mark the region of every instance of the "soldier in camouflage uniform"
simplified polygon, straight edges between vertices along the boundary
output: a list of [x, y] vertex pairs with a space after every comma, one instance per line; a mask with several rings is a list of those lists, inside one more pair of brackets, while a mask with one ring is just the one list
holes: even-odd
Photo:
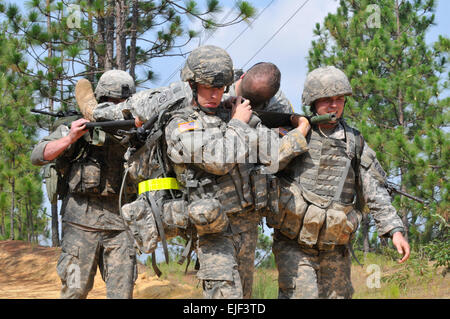
[[[274, 143], [279, 139], [271, 130], [262, 128], [256, 117], [252, 117], [249, 100], [240, 101], [240, 96], [233, 105], [231, 112], [220, 103], [225, 87], [231, 84], [233, 77], [232, 62], [225, 50], [212, 46], [206, 46], [194, 50], [190, 55], [181, 73], [182, 80], [189, 83], [193, 93], [193, 100], [185, 108], [173, 113], [165, 129], [168, 156], [172, 160], [177, 179], [188, 191], [190, 204], [188, 208], [190, 219], [196, 226], [199, 236], [197, 252], [200, 263], [200, 269], [197, 275], [203, 282], [204, 296], [208, 298], [243, 298], [242, 277], [248, 278], [247, 269], [253, 266], [257, 237], [257, 226], [260, 219], [259, 213], [255, 212], [255, 199], [251, 189], [252, 171], [257, 165], [248, 161], [252, 134], [258, 138], [254, 141], [261, 149], [264, 143]], [[294, 157], [305, 151], [305, 135], [310, 127], [305, 118], [296, 119], [296, 128], [282, 139], [276, 156], [270, 158], [258, 156], [257, 162], [270, 166], [275, 160], [282, 168]], [[257, 128], [266, 134], [257, 133]], [[243, 250], [249, 255], [243, 257]], [[246, 265], [239, 268], [239, 263]]]
[[402, 222], [391, 203], [390, 197], [384, 185], [386, 175], [376, 158], [375, 152], [366, 144], [357, 130], [348, 126], [342, 117], [346, 96], [353, 94], [351, 87], [345, 74], [337, 68], [330, 66], [316, 69], [309, 73], [306, 79], [302, 98], [304, 105], [310, 106], [314, 114], [336, 113], [338, 120], [314, 126], [307, 137], [309, 151], [294, 159], [281, 175], [280, 214], [267, 219], [268, 223], [274, 230], [274, 238], [273, 249], [279, 273], [279, 298], [351, 298], [353, 291], [350, 278], [351, 260], [349, 252], [349, 244], [361, 220], [361, 213], [355, 206], [355, 197], [366, 203], [375, 220], [379, 236], [393, 239], [394, 245], [403, 256], [400, 262], [404, 262], [409, 256], [409, 246], [402, 234], [404, 230]]
[[231, 85], [228, 93], [224, 94], [225, 99], [229, 96], [241, 96], [249, 100], [253, 110], [261, 110], [288, 113], [293, 113], [293, 107], [280, 88], [281, 74], [277, 66], [269, 62], [259, 62], [253, 66], [244, 73]]
[[[273, 63], [262, 62], [253, 66], [230, 86], [228, 92], [224, 93], [222, 100], [225, 101], [234, 96], [241, 96], [249, 100], [252, 109], [261, 109], [289, 113], [293, 111], [290, 103], [279, 88], [281, 75], [279, 70]], [[168, 106], [177, 103], [189, 105], [194, 97], [187, 81], [171, 83], [169, 87], [155, 88], [139, 92], [118, 107], [112, 108], [107, 105], [99, 105], [93, 112], [94, 120], [115, 120], [124, 119], [126, 114], [132, 114], [137, 120], [137, 126], [141, 125], [153, 115], [156, 109], [164, 109], [164, 105]], [[243, 219], [236, 214], [229, 217], [233, 227], [233, 234], [235, 246], [239, 247], [238, 251], [237, 260], [243, 291], [244, 298], [251, 298], [253, 280], [255, 251], [257, 240], [257, 226], [261, 219], [261, 213], [248, 208], [247, 218]], [[228, 121], [229, 111], [221, 108], [218, 114]]]
[[[126, 148], [119, 144], [116, 136], [107, 133], [104, 140], [96, 145], [85, 127], [86, 119], [82, 118], [73, 122], [70, 128], [63, 124], [36, 145], [31, 156], [32, 163], [36, 165], [44, 165], [55, 160], [57, 168], [64, 172], [64, 181], [69, 187], [64, 197], [61, 210], [62, 218], [62, 251], [57, 266], [57, 272], [62, 282], [61, 298], [86, 298], [93, 285], [95, 275], [98, 267], [106, 284], [108, 298], [132, 298], [134, 283], [137, 275], [136, 258], [132, 241], [125, 229], [123, 221], [119, 213], [118, 200], [120, 186], [123, 173], [123, 158]], [[96, 99], [103, 104], [112, 105], [122, 101], [135, 92], [134, 80], [127, 72], [116, 70], [112, 70], [104, 73], [101, 77], [95, 91]], [[127, 198], [131, 199], [133, 194], [129, 193]]]

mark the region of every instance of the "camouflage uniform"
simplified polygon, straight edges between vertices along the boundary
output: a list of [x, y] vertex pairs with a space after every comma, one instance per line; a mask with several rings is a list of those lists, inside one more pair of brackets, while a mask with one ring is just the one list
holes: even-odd
[[[174, 163], [174, 169], [181, 184], [185, 185], [192, 181], [186, 177], [193, 176], [203, 187], [193, 189], [190, 193], [193, 201], [203, 198], [218, 198], [230, 221], [230, 228], [222, 234], [209, 234], [199, 237], [198, 253], [201, 268], [198, 274], [199, 278], [205, 281], [205, 291], [208, 297], [214, 297], [216, 293], [208, 294], [208, 284], [212, 285], [211, 281], [226, 281], [233, 282], [238, 276], [234, 273], [237, 268], [244, 290], [249, 298], [251, 293], [251, 286], [253, 276], [254, 256], [257, 240], [257, 226], [261, 218], [260, 214], [254, 210], [252, 194], [249, 187], [250, 181], [250, 172], [255, 165], [243, 163], [249, 154], [245, 138], [251, 134], [252, 127], [237, 120], [230, 119], [229, 111], [223, 112], [218, 111], [216, 115], [208, 115], [197, 108], [191, 106], [182, 110], [182, 114], [173, 116], [166, 127], [167, 153]], [[280, 141], [279, 166], [283, 167], [294, 157], [304, 151], [306, 146], [303, 136], [294, 129]], [[218, 262], [218, 253], [229, 261]], [[236, 192], [236, 187], [240, 188], [244, 202]], [[266, 134], [271, 134], [274, 139], [279, 138], [267, 129]], [[209, 129], [209, 134], [199, 135]], [[185, 123], [193, 123], [191, 128]], [[258, 139], [261, 147], [262, 139]], [[216, 159], [226, 158], [222, 161]], [[190, 147], [195, 144], [195, 148]]]
[[[391, 203], [390, 197], [384, 185], [386, 176], [375, 156], [375, 152], [362, 140], [359, 132], [340, 120], [331, 134], [324, 135], [317, 127], [313, 127], [307, 137], [309, 151], [296, 158], [284, 171], [281, 178], [287, 177], [286, 187], [282, 189], [280, 201], [282, 214], [267, 222], [275, 228], [273, 248], [279, 274], [279, 298], [351, 298], [353, 291], [350, 275], [351, 261], [348, 246], [359, 225], [361, 213], [353, 206], [357, 191], [363, 198], [374, 217], [379, 235], [387, 238], [397, 231], [403, 231], [403, 224]], [[312, 106], [318, 98], [351, 94], [351, 87], [344, 73], [334, 67], [318, 68], [307, 75], [303, 97], [303, 104]], [[361, 150], [360, 165], [356, 166], [358, 155]], [[285, 200], [290, 194], [294, 194], [293, 198]]]
[[[86, 298], [92, 287], [98, 265], [106, 285], [108, 298], [131, 298], [137, 273], [136, 257], [133, 242], [125, 230], [124, 223], [120, 216], [118, 200], [121, 181], [123, 174], [123, 155], [127, 149], [118, 143], [117, 137], [107, 134], [101, 146], [94, 145], [89, 133], [86, 134], [70, 146], [55, 160], [57, 168], [63, 171], [68, 190], [63, 199], [61, 211], [62, 219], [62, 251], [57, 266], [57, 272], [62, 281], [61, 298]], [[61, 125], [52, 133], [40, 141], [33, 150], [31, 157], [32, 163], [36, 165], [44, 165], [48, 163], [43, 157], [45, 147], [49, 142], [57, 140], [69, 134], [69, 128], [65, 125]], [[114, 70], [101, 75], [98, 87], [103, 88], [106, 81], [110, 90], [104, 94], [112, 95], [114, 75], [118, 72]], [[132, 87], [128, 87], [127, 93], [133, 93], [134, 87], [134, 82]], [[95, 90], [99, 99], [103, 93], [99, 90]], [[132, 193], [128, 191], [128, 199], [131, 199]], [[123, 86], [117, 89], [122, 93]], [[122, 83], [117, 80], [116, 84]]]
[[[282, 91], [281, 88], [271, 99], [262, 105], [255, 107], [252, 106], [252, 109], [258, 110], [259, 109], [266, 111], [280, 112], [285, 113], [293, 113], [293, 108], [290, 102]], [[236, 96], [236, 92], [235, 83], [230, 86], [228, 93], [224, 94], [224, 99], [231, 96]]]
[[[164, 105], [170, 105], [176, 103], [188, 107], [193, 98], [192, 91], [187, 82], [175, 82], [166, 87], [157, 88], [141, 91], [131, 97], [126, 101], [117, 105], [113, 108], [107, 105], [99, 105], [94, 111], [94, 118], [97, 120], [116, 120], [126, 118], [126, 114], [130, 114], [134, 117], [138, 117], [142, 120], [148, 120], [154, 113], [156, 109], [164, 109]], [[252, 291], [255, 253], [258, 235], [258, 225], [261, 220], [261, 214], [249, 208], [243, 213], [233, 214], [228, 217], [232, 230], [232, 241], [235, 248], [236, 259], [243, 289], [243, 298], [251, 298]], [[290, 113], [293, 111], [291, 104], [280, 89], [264, 106], [265, 110]], [[217, 114], [223, 122], [228, 123], [230, 120], [228, 110], [220, 109]], [[235, 84], [231, 84], [228, 93], [224, 94], [222, 101], [236, 95], [235, 88]], [[184, 114], [179, 122], [187, 121]], [[290, 152], [286, 147], [283, 152]], [[224, 124], [220, 122], [211, 126]], [[170, 129], [171, 133], [176, 127]], [[283, 157], [283, 158], [285, 162], [287, 157]], [[280, 165], [286, 165], [281, 162]]]
[[[233, 236], [236, 247], [239, 247], [237, 257], [243, 290], [243, 295], [245, 299], [250, 299], [252, 295], [255, 253], [258, 236], [258, 225], [261, 221], [261, 214], [255, 211], [251, 211], [243, 216], [239, 215], [239, 219], [234, 215], [229, 218], [231, 225], [233, 225], [235, 235]], [[272, 98], [263, 105], [258, 107], [266, 111], [270, 111], [288, 113], [292, 113], [293, 109], [291, 103], [280, 89]], [[230, 87], [228, 92], [224, 96], [224, 100], [232, 96], [236, 96], [235, 82]]]

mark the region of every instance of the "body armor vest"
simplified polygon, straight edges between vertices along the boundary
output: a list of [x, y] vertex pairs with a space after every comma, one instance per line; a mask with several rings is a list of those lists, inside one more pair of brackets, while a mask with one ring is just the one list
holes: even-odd
[[[190, 201], [206, 198], [215, 198], [219, 200], [222, 206], [224, 212], [228, 214], [250, 209], [253, 205], [253, 197], [251, 191], [250, 174], [254, 164], [241, 163], [234, 166], [227, 174], [219, 176], [204, 171], [198, 168], [194, 165], [182, 164], [174, 164], [174, 169], [177, 174], [177, 179], [187, 187], [193, 189], [189, 191]], [[220, 108], [214, 116], [205, 115], [195, 111], [189, 114], [189, 120], [201, 121], [203, 128], [208, 129], [208, 133], [212, 138], [215, 136], [223, 136], [226, 129], [227, 123], [230, 119], [230, 111]]]
[[101, 146], [97, 146], [90, 144], [85, 141], [80, 141], [78, 159], [73, 162], [70, 170], [68, 183], [69, 185], [69, 192], [73, 193], [94, 195], [101, 196], [118, 196], [124, 171], [123, 158], [126, 150], [113, 136], [106, 134], [105, 143]]
[[[295, 165], [295, 180], [308, 190], [327, 199], [333, 199], [339, 190], [339, 184], [342, 178], [346, 178], [341, 194], [337, 200], [345, 204], [352, 203], [355, 195], [355, 172], [351, 165], [346, 174], [346, 161], [354, 159], [354, 149], [347, 150], [347, 141], [322, 137], [315, 127], [308, 137], [309, 152], [305, 153], [301, 159], [303, 165]], [[347, 139], [349, 138], [349, 134], [347, 134]]]
[[285, 169], [281, 182], [282, 186], [280, 200], [280, 214], [268, 217], [267, 221], [268, 225], [280, 231], [284, 235], [293, 240], [297, 240], [300, 246], [322, 250], [329, 250], [334, 249], [335, 245], [344, 245], [348, 243], [358, 227], [361, 214], [354, 209], [354, 200], [356, 192], [356, 174], [355, 156], [360, 150], [360, 146], [356, 146], [356, 138], [360, 137], [357, 131], [349, 127], [342, 121], [341, 123], [345, 131], [345, 139], [337, 139], [321, 136], [317, 128], [312, 129], [307, 138], [309, 151], [296, 158], [294, 163]]

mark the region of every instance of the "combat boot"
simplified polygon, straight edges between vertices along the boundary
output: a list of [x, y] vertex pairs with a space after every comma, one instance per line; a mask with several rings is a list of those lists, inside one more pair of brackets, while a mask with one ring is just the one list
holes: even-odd
[[98, 104], [93, 91], [92, 86], [89, 80], [83, 78], [78, 81], [75, 87], [75, 97], [79, 108], [84, 117], [90, 121], [96, 121], [93, 117], [93, 112], [97, 105]]

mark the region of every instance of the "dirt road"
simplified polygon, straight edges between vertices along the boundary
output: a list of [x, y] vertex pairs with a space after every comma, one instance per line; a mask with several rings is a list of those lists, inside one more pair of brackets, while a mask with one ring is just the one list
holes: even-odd
[[[60, 280], [56, 272], [56, 265], [60, 252], [60, 248], [53, 248], [33, 245], [20, 241], [0, 241], [0, 298], [5, 298], [12, 299], [16, 298], [27, 299], [54, 299], [59, 298]], [[195, 286], [180, 282], [162, 279], [152, 275], [146, 270], [144, 266], [140, 265], [139, 270], [139, 276], [136, 282], [134, 292], [134, 298], [151, 299], [160, 298], [174, 299], [181, 298], [202, 298], [198, 291], [194, 288]], [[101, 299], [106, 298], [106, 288], [98, 270], [94, 284], [94, 286], [87, 299]]]

